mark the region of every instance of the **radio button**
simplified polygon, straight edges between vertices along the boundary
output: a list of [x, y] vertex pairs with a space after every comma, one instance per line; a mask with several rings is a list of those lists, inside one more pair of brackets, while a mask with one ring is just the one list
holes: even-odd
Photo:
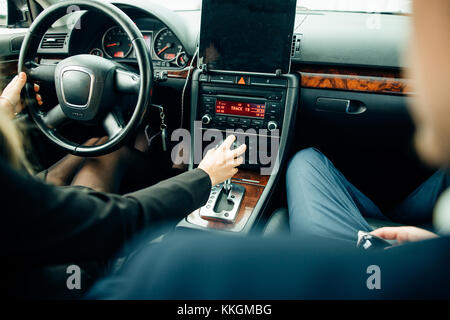
[[250, 80], [250, 84], [255, 85], [260, 85], [279, 86], [285, 87], [288, 85], [287, 84], [286, 80], [277, 78], [254, 78], [253, 76]]
[[270, 95], [268, 98], [269, 100], [273, 100], [280, 101], [282, 98], [282, 96], [277, 94], [272, 94], [274, 95]]
[[281, 105], [278, 103], [268, 103], [268, 108], [266, 110], [266, 114], [271, 115], [279, 115], [281, 110]]
[[207, 96], [204, 96], [203, 98], [203, 102], [206, 104], [207, 103], [215, 103], [215, 98]]
[[280, 114], [280, 111], [281, 110], [272, 108], [270, 109], [266, 112], [267, 113], [265, 114], [272, 115], [276, 116]]
[[206, 110], [213, 111], [215, 110], [215, 106], [212, 104], [207, 103], [209, 104], [204, 104], [204, 109]]
[[228, 117], [227, 119], [227, 123], [232, 126], [234, 126], [239, 123], [239, 119], [234, 117]]
[[204, 125], [207, 125], [211, 123], [212, 119], [212, 118], [209, 114], [205, 114], [202, 118], [201, 120]]
[[218, 75], [214, 75], [210, 76], [210, 82], [225, 83], [234, 83], [235, 81], [235, 77], [233, 76]]
[[246, 128], [250, 126], [251, 122], [251, 120], [249, 119], [241, 119], [240, 122], [241, 126]]
[[216, 120], [219, 122], [226, 122], [227, 118], [224, 116], [216, 116]]
[[258, 129], [262, 128], [264, 124], [263, 120], [254, 120], [251, 122], [251, 126], [254, 128]]
[[280, 117], [277, 115], [271, 114], [265, 119], [274, 120], [276, 120]]
[[273, 102], [269, 103], [266, 105], [271, 109], [275, 109], [279, 110], [281, 108], [281, 104], [280, 103], [276, 103]]
[[255, 85], [269, 85], [270, 83], [270, 79], [268, 78], [258, 78], [252, 77], [250, 80], [250, 84]]
[[273, 121], [270, 121], [267, 126], [267, 129], [271, 132], [277, 129], [278, 127], [278, 126], [277, 122]]

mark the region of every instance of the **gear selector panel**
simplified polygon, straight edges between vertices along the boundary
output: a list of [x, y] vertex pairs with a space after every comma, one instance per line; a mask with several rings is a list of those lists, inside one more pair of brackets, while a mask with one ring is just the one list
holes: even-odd
[[223, 183], [212, 187], [211, 193], [206, 205], [200, 209], [200, 215], [203, 219], [223, 222], [228, 223], [234, 223], [237, 217], [245, 192], [245, 187], [227, 181]]

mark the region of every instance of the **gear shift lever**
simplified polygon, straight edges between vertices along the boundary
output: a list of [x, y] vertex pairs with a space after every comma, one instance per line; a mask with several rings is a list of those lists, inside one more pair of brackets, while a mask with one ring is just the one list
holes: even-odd
[[228, 194], [231, 190], [232, 187], [231, 178], [227, 179], [224, 183], [224, 191]]
[[[200, 216], [204, 219], [223, 222], [226, 223], [233, 223], [237, 217], [240, 207], [242, 201], [246, 190], [244, 186], [237, 184], [233, 184], [230, 178], [221, 184], [212, 187], [209, 199], [206, 205], [200, 209]], [[239, 145], [235, 141], [233, 145], [235, 150]]]

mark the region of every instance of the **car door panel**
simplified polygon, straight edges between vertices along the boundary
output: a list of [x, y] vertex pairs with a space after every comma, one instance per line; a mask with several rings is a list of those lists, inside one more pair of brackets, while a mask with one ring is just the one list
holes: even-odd
[[[302, 88], [297, 122], [295, 151], [308, 147], [316, 147], [326, 154], [351, 182], [358, 187], [371, 198], [386, 212], [405, 197], [426, 178], [430, 175], [431, 170], [422, 165], [414, 151], [413, 140], [414, 126], [407, 108], [412, 98], [405, 95], [394, 95], [332, 90]], [[348, 114], [344, 108], [332, 111], [324, 111], [322, 105], [317, 102], [323, 99], [357, 102], [357, 105], [364, 106], [364, 111], [358, 114]]]

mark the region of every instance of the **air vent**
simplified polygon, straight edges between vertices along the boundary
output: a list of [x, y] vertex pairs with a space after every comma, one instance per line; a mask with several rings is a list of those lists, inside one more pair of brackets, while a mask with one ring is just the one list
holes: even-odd
[[42, 41], [41, 46], [42, 49], [59, 49], [64, 47], [65, 42], [67, 35], [66, 33], [54, 33], [52, 34], [45, 34], [45, 35]]
[[293, 35], [293, 37], [291, 49], [291, 57], [294, 57], [295, 55], [295, 48], [297, 36], [295, 35]]
[[304, 35], [300, 34], [294, 34], [291, 48], [291, 57], [295, 57], [298, 54], [300, 54], [301, 48], [302, 36]]

